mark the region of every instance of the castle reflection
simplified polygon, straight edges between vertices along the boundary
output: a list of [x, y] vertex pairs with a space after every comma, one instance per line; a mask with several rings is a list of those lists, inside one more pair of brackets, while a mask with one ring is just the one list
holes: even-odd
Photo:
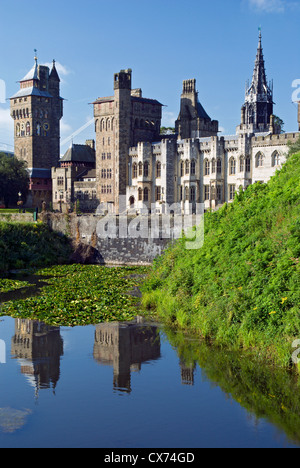
[[94, 349], [93, 355], [95, 360], [102, 365], [109, 365], [113, 366], [113, 389], [130, 393], [131, 391], [131, 372], [138, 371], [141, 369], [141, 365], [147, 361], [159, 359], [161, 355], [160, 346], [160, 337], [158, 327], [150, 325], [146, 325], [138, 317], [135, 322], [121, 323], [105, 323], [96, 325]]
[[25, 375], [28, 381], [33, 387], [37, 396], [40, 389], [52, 388], [54, 392], [60, 376], [60, 358], [63, 354], [63, 341], [60, 334], [60, 328], [47, 325], [41, 322], [24, 319], [15, 319], [15, 334], [12, 339], [11, 348], [11, 353], [14, 358], [18, 359], [21, 369], [21, 373]]

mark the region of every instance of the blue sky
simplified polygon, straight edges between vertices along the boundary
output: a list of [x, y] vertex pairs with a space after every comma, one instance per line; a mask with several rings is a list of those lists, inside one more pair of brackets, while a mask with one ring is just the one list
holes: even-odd
[[[300, 98], [300, 65], [299, 61], [300, 41], [299, 27], [300, 21], [300, 0], [86, 0], [82, 2], [66, 0], [54, 0], [50, 2], [14, 0], [0, 0], [1, 35], [0, 66], [0, 85], [5, 83], [7, 99], [19, 89], [18, 82], [34, 64], [34, 48], [38, 51], [39, 64], [51, 63], [55, 58], [61, 79], [61, 95], [65, 98], [63, 119], [61, 125], [62, 154], [67, 150], [72, 133], [74, 143], [84, 143], [86, 139], [95, 137], [92, 124], [76, 135], [77, 131], [93, 118], [93, 107], [89, 104], [99, 97], [113, 94], [113, 74], [125, 68], [133, 69], [133, 87], [142, 88], [144, 97], [157, 99], [164, 104], [162, 125], [173, 126], [178, 115], [183, 79], [196, 78], [200, 101], [212, 119], [219, 120], [222, 133], [233, 134], [240, 121], [240, 110], [244, 100], [245, 83], [252, 75], [258, 40], [258, 26], [262, 28], [264, 54], [266, 63], [267, 78], [274, 81], [275, 114], [284, 119], [286, 131], [297, 131], [296, 105], [292, 103], [292, 93]], [[1, 91], [0, 87], [0, 148], [5, 148], [2, 144], [13, 145], [13, 123], [9, 116], [9, 102], [1, 103]]]

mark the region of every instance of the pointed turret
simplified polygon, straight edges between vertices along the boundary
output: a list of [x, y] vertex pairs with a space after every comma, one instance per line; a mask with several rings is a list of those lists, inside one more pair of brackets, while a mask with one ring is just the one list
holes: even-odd
[[242, 130], [246, 130], [249, 133], [269, 132], [272, 131], [273, 100], [273, 84], [271, 81], [268, 85], [266, 75], [265, 64], [262, 45], [262, 35], [260, 30], [259, 35], [259, 39], [255, 62], [251, 85], [246, 85], [245, 102], [242, 108]]

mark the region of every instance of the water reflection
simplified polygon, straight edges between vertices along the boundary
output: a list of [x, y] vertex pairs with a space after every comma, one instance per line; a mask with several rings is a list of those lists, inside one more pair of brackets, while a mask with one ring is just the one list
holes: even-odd
[[40, 389], [44, 389], [51, 388], [55, 390], [60, 374], [60, 358], [63, 354], [63, 341], [60, 334], [60, 328], [47, 325], [38, 321], [33, 321], [26, 319], [15, 319], [15, 334], [12, 339], [11, 346], [11, 353], [13, 357], [17, 359], [21, 367], [21, 373], [25, 375], [28, 382], [34, 387], [37, 396]]
[[160, 358], [160, 337], [157, 327], [153, 326], [146, 326], [138, 320], [136, 323], [106, 323], [96, 325], [94, 349], [93, 354], [95, 360], [100, 364], [113, 366], [113, 389], [131, 393], [131, 372], [140, 371], [142, 363], [151, 360], [156, 360]]

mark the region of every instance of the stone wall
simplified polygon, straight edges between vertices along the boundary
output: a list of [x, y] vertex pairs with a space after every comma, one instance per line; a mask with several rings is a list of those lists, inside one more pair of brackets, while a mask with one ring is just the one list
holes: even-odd
[[[140, 228], [138, 224], [137, 217], [126, 218], [123, 223], [117, 215], [111, 218], [94, 215], [61, 214], [55, 213], [42, 213], [39, 217], [42, 221], [48, 224], [52, 229], [68, 236], [72, 239], [76, 250], [82, 255], [91, 255], [93, 258], [85, 258], [86, 262], [92, 263], [122, 265], [150, 265], [157, 256], [161, 255], [171, 241], [169, 233], [165, 233], [158, 229], [157, 235], [153, 236], [153, 231], [150, 230], [150, 221], [148, 217], [144, 217], [145, 222], [144, 227]], [[174, 232], [170, 235], [174, 238]]]

